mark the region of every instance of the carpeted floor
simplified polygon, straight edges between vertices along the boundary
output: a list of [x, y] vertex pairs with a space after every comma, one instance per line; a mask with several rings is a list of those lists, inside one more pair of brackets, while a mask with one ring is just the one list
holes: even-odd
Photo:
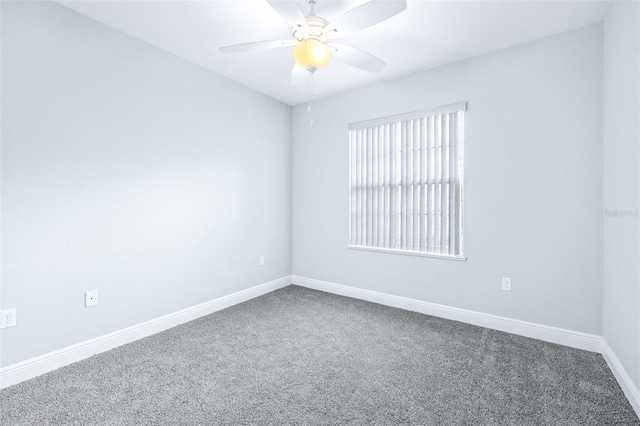
[[640, 425], [632, 409], [600, 355], [455, 322], [293, 286], [269, 294], [0, 391], [0, 425], [90, 424], [109, 425], [158, 424], [174, 425], [219, 424], [309, 424], [530, 425]]

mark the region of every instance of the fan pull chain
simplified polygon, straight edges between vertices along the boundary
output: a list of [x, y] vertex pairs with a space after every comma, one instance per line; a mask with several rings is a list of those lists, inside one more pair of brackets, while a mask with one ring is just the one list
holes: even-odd
[[310, 127], [314, 127], [314, 120], [313, 103], [314, 99], [313, 88], [313, 76], [314, 72], [313, 71], [309, 71], [308, 76], [308, 83], [309, 99], [307, 108], [307, 112], [311, 114], [310, 117]]

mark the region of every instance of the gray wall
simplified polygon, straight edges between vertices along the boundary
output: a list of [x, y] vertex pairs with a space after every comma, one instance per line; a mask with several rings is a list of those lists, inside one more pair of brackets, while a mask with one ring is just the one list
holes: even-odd
[[[18, 327], [3, 330], [0, 365], [7, 365], [289, 274], [291, 263], [295, 274], [604, 336], [636, 383], [640, 386], [640, 232], [638, 218], [605, 218], [603, 242], [602, 199], [605, 209], [638, 209], [640, 195], [638, 109], [638, 4], [614, 2], [604, 26], [604, 93], [602, 27], [595, 25], [315, 102], [315, 128], [310, 127], [305, 105], [294, 108], [292, 121], [288, 107], [58, 5], [46, 2], [2, 2], [2, 95], [1, 222], [2, 242], [0, 307], [18, 307]], [[466, 119], [466, 262], [347, 250], [347, 123], [460, 101], [470, 103]], [[100, 290], [100, 305], [84, 309], [83, 292], [88, 289]], [[513, 277], [513, 293], [500, 291], [500, 276]], [[266, 255], [266, 266], [258, 266], [258, 256]], [[289, 184], [293, 194], [291, 223]], [[604, 94], [604, 153], [602, 146]]]
[[[297, 275], [594, 334], [602, 333], [602, 26], [598, 24], [562, 34], [317, 101], [315, 105], [315, 127], [310, 127], [305, 104], [294, 108], [292, 120], [293, 273]], [[465, 234], [467, 262], [362, 251], [347, 249], [348, 229], [348, 196], [347, 123], [467, 100], [465, 156]], [[513, 277], [513, 292], [501, 291], [500, 276]]]
[[[290, 111], [289, 107], [51, 2], [2, 2], [2, 211], [2, 308], [18, 308], [18, 327], [3, 330], [1, 365], [7, 365], [290, 274]], [[84, 309], [83, 292], [88, 289], [99, 289], [99, 306]], [[259, 267], [259, 255], [266, 255], [266, 266]]]
[[[639, 54], [640, 46], [640, 8], [637, 2], [613, 2], [604, 23], [604, 209], [609, 210], [631, 210], [640, 208], [640, 58]], [[604, 276], [603, 307], [603, 336], [638, 387], [640, 386], [640, 219], [636, 217], [618, 217], [604, 216]]]

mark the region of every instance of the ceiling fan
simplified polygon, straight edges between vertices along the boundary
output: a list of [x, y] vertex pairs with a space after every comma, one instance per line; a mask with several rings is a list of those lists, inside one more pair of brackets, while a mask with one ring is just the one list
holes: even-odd
[[336, 40], [345, 35], [367, 28], [390, 18], [406, 9], [406, 0], [371, 0], [342, 14], [330, 22], [322, 17], [315, 15], [316, 0], [308, 0], [310, 8], [309, 14], [305, 16], [292, 0], [267, 0], [271, 7], [287, 22], [292, 26], [291, 34], [293, 39], [287, 40], [279, 40], [259, 41], [228, 46], [218, 48], [221, 53], [237, 53], [294, 46], [293, 54], [296, 61], [291, 76], [291, 81], [293, 85], [304, 83], [308, 75], [325, 66], [333, 58], [363, 70], [376, 73], [382, 70], [387, 65], [384, 61], [367, 52], [341, 43]]

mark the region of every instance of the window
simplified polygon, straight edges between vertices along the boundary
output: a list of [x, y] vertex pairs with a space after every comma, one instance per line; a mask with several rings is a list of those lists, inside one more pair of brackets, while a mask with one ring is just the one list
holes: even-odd
[[349, 124], [350, 192], [349, 247], [456, 259], [463, 259], [463, 144], [465, 103], [459, 103], [427, 111], [415, 112], [356, 123]]

